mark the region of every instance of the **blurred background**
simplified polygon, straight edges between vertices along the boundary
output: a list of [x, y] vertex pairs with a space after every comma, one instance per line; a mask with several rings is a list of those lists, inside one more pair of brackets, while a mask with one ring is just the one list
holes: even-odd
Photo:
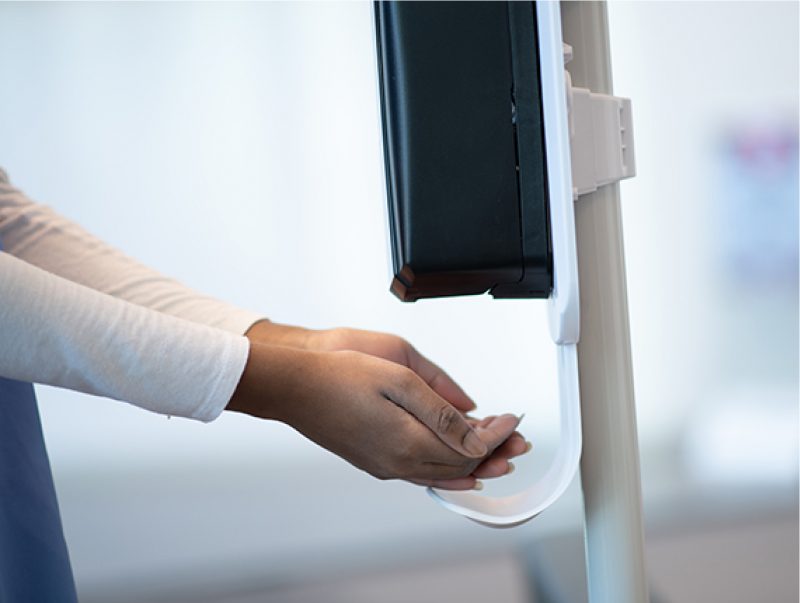
[[[555, 363], [541, 302], [468, 298], [399, 303], [390, 292], [370, 3], [267, 3], [0, 3], [0, 162], [17, 186], [144, 262], [196, 288], [280, 321], [320, 328], [341, 325], [397, 332], [447, 369], [479, 403], [482, 413], [528, 412], [521, 429], [536, 448], [503, 483], [489, 485], [488, 494], [514, 490], [543, 470], [558, 444]], [[797, 601], [798, 371], [798, 4], [761, 2], [667, 3], [612, 2], [608, 7], [616, 94], [632, 97], [639, 176], [621, 185], [650, 576], [655, 601]], [[42, 416], [78, 588], [83, 601], [353, 602], [394, 601], [578, 601], [583, 596], [580, 480], [559, 503], [535, 521], [513, 530], [491, 531], [440, 509], [417, 487], [372, 479], [283, 426], [227, 415], [208, 425], [153, 415], [121, 403], [39, 386]]]

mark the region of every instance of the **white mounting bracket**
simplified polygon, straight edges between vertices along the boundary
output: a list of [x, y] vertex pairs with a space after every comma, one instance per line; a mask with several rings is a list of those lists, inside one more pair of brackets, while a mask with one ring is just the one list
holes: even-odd
[[[573, 195], [576, 199], [581, 195], [596, 191], [598, 187], [636, 176], [631, 107], [631, 99], [590, 92], [587, 88], [572, 87], [570, 74], [565, 72], [570, 138]], [[564, 65], [572, 59], [572, 48], [564, 43]]]

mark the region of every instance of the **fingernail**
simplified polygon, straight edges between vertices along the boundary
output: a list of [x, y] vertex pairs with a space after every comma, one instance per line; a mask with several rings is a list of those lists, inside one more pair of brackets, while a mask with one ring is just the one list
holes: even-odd
[[480, 438], [474, 430], [470, 430], [463, 441], [463, 446], [468, 453], [476, 457], [480, 457], [484, 456], [488, 453], [488, 449], [485, 443]]
[[473, 485], [473, 490], [479, 491], [483, 490], [484, 486], [482, 482], [477, 480], [476, 481], [474, 487]]
[[521, 423], [524, 418], [526, 414], [527, 413], [523, 413], [519, 415], [518, 420], [518, 425]]
[[506, 473], [507, 476], [515, 471], [515, 466], [513, 462], [508, 462], [508, 469]]
[[524, 453], [522, 454], [525, 454], [531, 451], [533, 447], [533, 446], [532, 442], [528, 441], [526, 441], [526, 448]]

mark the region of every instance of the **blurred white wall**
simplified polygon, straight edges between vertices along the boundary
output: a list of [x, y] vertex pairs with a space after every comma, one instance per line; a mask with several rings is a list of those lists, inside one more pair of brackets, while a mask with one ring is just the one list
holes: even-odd
[[[721, 454], [725, 467], [712, 464], [713, 470], [735, 474], [738, 481], [772, 473], [770, 466], [780, 465], [782, 479], [797, 479], [798, 304], [797, 251], [798, 4], [771, 2], [610, 2], [609, 13], [615, 93], [632, 97], [638, 175], [621, 184], [637, 406], [643, 443], [689, 438], [689, 463], [696, 467]], [[738, 162], [732, 140], [745, 140], [756, 148], [755, 153], [776, 153], [775, 138], [788, 145], [782, 161]], [[732, 423], [724, 414], [729, 411], [740, 418]], [[772, 449], [770, 462], [759, 455]], [[769, 243], [780, 240], [780, 250]], [[761, 459], [752, 467], [754, 454]]]
[[[427, 301], [405, 306], [390, 295], [383, 216], [383, 191], [369, 3], [274, 3], [246, 4], [0, 3], [0, 163], [18, 186], [134, 256], [192, 286], [284, 322], [320, 327], [347, 325], [398, 332], [447, 369], [477, 399], [484, 412], [528, 411], [523, 430], [548, 455], [557, 424], [552, 352], [541, 302], [496, 302], [487, 297]], [[622, 186], [636, 390], [642, 444], [646, 451], [682, 442], [703, 409], [722, 406], [736, 393], [736, 403], [759, 414], [758, 397], [794, 419], [784, 437], [796, 451], [797, 315], [796, 275], [792, 293], [721, 283], [717, 229], [726, 206], [718, 142], [737, 127], [797, 128], [798, 54], [797, 3], [619, 3], [609, 5], [616, 94], [633, 97], [639, 176]], [[214, 557], [208, 543], [224, 541], [216, 558], [233, 559], [273, 536], [201, 532], [214, 508], [195, 499], [194, 483], [222, 484], [237, 466], [256, 467], [263, 492], [292, 470], [349, 471], [285, 427], [228, 415], [207, 426], [151, 415], [123, 404], [39, 387], [43, 419], [78, 579], [100, 582], [128, 573]], [[126, 483], [155, 488], [146, 478], [169, 470], [186, 477], [161, 491], [145, 490], [124, 499], [108, 491]], [[286, 518], [281, 544], [301, 552], [314, 546], [320, 532], [293, 526], [301, 517]], [[340, 502], [364, 512], [356, 498], [400, 491], [394, 485], [358, 481], [362, 489]], [[422, 522], [422, 512], [399, 495], [381, 502], [406, 513], [395, 528]], [[270, 508], [268, 501], [238, 508], [241, 530]], [[195, 521], [167, 529], [187, 504], [196, 504]], [[331, 548], [344, 542], [358, 514], [328, 537]], [[359, 535], [381, 534], [381, 517], [365, 518]], [[229, 483], [224, 505], [246, 496]], [[147, 514], [153, 498], [170, 499], [168, 506]], [[430, 521], [456, 530], [441, 514]], [[153, 521], [146, 541], [136, 532]], [[521, 460], [519, 475], [537, 462]], [[292, 490], [273, 494], [291, 502]], [[743, 322], [757, 326], [744, 334]]]

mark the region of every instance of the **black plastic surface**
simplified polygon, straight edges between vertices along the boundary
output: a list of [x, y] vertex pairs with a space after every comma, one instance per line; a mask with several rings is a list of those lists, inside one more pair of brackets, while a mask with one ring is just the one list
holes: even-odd
[[547, 205], [534, 8], [531, 2], [378, 2], [375, 6], [386, 172], [394, 271], [392, 289], [402, 300], [490, 292], [497, 297], [548, 297], [553, 284]]

